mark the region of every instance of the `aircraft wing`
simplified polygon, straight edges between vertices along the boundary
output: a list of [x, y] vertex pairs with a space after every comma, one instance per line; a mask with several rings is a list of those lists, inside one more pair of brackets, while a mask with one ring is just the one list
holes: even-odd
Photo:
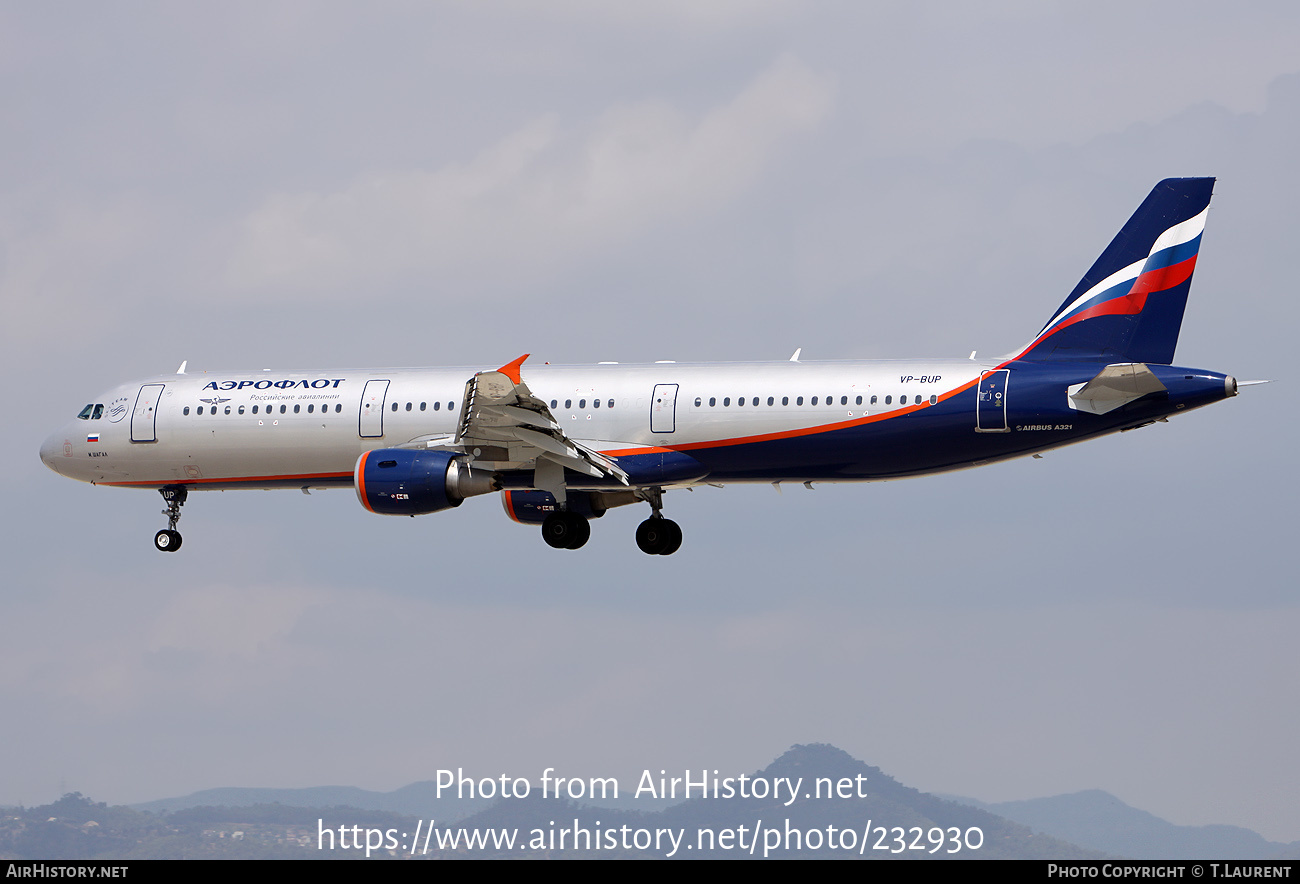
[[520, 369], [529, 354], [525, 355], [495, 371], [476, 373], [466, 384], [460, 422], [451, 444], [472, 457], [472, 462], [485, 468], [497, 470], [528, 469], [554, 470], [554, 465], [596, 478], [611, 477], [626, 485], [629, 477], [612, 459], [569, 438], [561, 429], [545, 402], [534, 396], [521, 378]]

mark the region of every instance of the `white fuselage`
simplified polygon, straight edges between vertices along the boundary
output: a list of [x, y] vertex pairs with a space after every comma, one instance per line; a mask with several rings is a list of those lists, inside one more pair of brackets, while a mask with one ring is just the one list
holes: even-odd
[[[160, 376], [120, 386], [101, 397], [102, 417], [72, 421], [45, 443], [41, 457], [62, 475], [94, 483], [154, 488], [174, 483], [200, 487], [308, 487], [350, 483], [355, 461], [364, 451], [412, 444], [457, 433], [467, 381], [478, 369], [470, 368], [229, 371]], [[900, 412], [921, 410], [974, 383], [992, 365], [962, 361], [897, 361], [551, 366], [527, 366], [523, 377], [536, 397], [545, 401], [564, 434], [605, 453], [652, 447], [680, 449], [809, 434], [879, 420]], [[156, 405], [140, 400], [156, 390]]]

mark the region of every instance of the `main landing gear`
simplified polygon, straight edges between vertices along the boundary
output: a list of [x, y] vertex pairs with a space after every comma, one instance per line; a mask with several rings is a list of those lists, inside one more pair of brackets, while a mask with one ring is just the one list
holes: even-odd
[[187, 490], [185, 486], [165, 486], [159, 490], [168, 508], [161, 513], [168, 517], [169, 527], [156, 533], [154, 540], [156, 549], [163, 552], [175, 552], [179, 550], [182, 544], [182, 535], [176, 530], [181, 514], [180, 508], [184, 505], [187, 498]]
[[662, 488], [649, 488], [641, 496], [652, 506], [652, 515], [638, 526], [636, 540], [638, 547], [644, 552], [651, 555], [671, 555], [680, 548], [683, 537], [682, 530], [676, 522], [662, 516]]
[[680, 548], [683, 536], [680, 526], [674, 521], [655, 514], [641, 523], [636, 531], [636, 541], [639, 548], [644, 552], [651, 555], [671, 555]]
[[[652, 487], [619, 492], [604, 492], [602, 497], [586, 492], [570, 492], [568, 504], [575, 509], [555, 509], [546, 516], [541, 524], [542, 537], [551, 548], [577, 550], [587, 543], [591, 534], [589, 517], [599, 517], [610, 507], [634, 503], [639, 500], [648, 503], [652, 510], [651, 516], [640, 524], [635, 533], [637, 545], [643, 552], [652, 555], [672, 555], [682, 545], [683, 535], [680, 525], [662, 515], [662, 488]], [[575, 493], [588, 496], [575, 498]]]
[[567, 511], [556, 511], [548, 515], [542, 525], [542, 537], [549, 546], [559, 549], [579, 549], [590, 539], [591, 529], [588, 519], [575, 512]]

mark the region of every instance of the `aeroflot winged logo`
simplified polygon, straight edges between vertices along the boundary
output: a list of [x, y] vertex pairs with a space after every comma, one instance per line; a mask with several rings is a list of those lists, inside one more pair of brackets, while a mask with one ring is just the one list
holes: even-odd
[[229, 380], [219, 382], [213, 381], [205, 385], [203, 389], [226, 391], [233, 390], [242, 390], [248, 388], [261, 390], [273, 388], [282, 389], [300, 388], [305, 389], [314, 389], [337, 388], [346, 379], [284, 380], [275, 380], [264, 379], [255, 381], [251, 380], [243, 380], [239, 381]]

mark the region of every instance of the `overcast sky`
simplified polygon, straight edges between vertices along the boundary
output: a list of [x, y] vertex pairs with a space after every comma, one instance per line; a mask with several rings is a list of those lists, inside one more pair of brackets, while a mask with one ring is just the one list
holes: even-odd
[[[1275, 840], [1300, 839], [1300, 698], [1295, 526], [1295, 160], [1300, 148], [1300, 8], [1291, 3], [773, 3], [767, 3], [7, 4], [0, 8], [0, 365], [15, 392], [5, 454], [0, 615], [1, 803], [43, 804], [72, 789], [110, 804], [156, 799], [210, 787], [347, 784], [385, 791], [457, 766], [477, 775], [637, 776], [645, 768], [753, 771], [796, 742], [830, 741], [914, 787], [998, 801], [1098, 788], [1177, 823], [1246, 825]], [[113, 384], [175, 369], [457, 364], [494, 368], [527, 351], [548, 362], [787, 359], [994, 355], [1028, 341], [1159, 178], [1219, 177], [1176, 362], [1276, 382], [1164, 425], [982, 470], [879, 485], [705, 489], [666, 499], [686, 538], [674, 557], [645, 557], [632, 542], [644, 506], [611, 511], [580, 553], [552, 551], [488, 496], [419, 520], [374, 517], [350, 493], [194, 493], [185, 509], [183, 552], [160, 556], [150, 538], [164, 523], [157, 494], [75, 484], [43, 468], [39, 442]]]

